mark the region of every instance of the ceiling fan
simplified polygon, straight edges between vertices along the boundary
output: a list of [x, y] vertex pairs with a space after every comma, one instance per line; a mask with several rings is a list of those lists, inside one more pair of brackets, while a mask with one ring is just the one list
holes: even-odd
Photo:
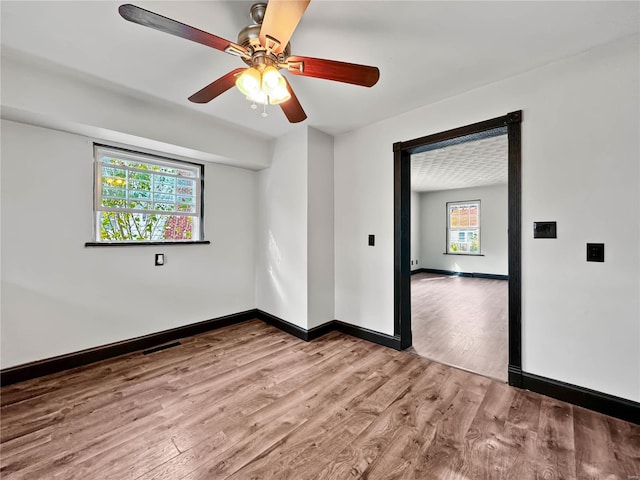
[[195, 103], [207, 103], [235, 85], [252, 101], [252, 108], [257, 108], [256, 103], [279, 105], [290, 123], [302, 122], [307, 117], [290, 84], [277, 70], [284, 69], [294, 75], [319, 78], [368, 87], [375, 85], [379, 78], [379, 70], [375, 67], [337, 61], [292, 55], [289, 40], [311, 0], [269, 0], [269, 3], [255, 3], [250, 10], [250, 16], [254, 23], [241, 30], [236, 43], [133, 5], [127, 4], [119, 6], [119, 13], [126, 20], [202, 44], [241, 58], [249, 67], [235, 69], [190, 96], [189, 100]]

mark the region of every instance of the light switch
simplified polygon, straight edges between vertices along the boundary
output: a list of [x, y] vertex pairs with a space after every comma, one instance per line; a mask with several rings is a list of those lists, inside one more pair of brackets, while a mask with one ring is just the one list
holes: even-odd
[[158, 253], [156, 254], [155, 255], [155, 265], [158, 266], [163, 266], [165, 262], [164, 254]]
[[557, 238], [557, 226], [555, 221], [551, 221], [547, 222], [534, 222], [534, 238]]

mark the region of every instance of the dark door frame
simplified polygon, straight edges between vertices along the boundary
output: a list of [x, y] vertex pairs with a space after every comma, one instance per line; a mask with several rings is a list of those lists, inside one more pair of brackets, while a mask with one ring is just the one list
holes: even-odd
[[400, 341], [400, 349], [406, 349], [412, 345], [411, 319], [410, 258], [410, 155], [429, 149], [435, 144], [451, 141], [463, 137], [481, 134], [495, 129], [506, 128], [508, 139], [508, 241], [509, 257], [508, 261], [509, 289], [509, 354], [508, 377], [510, 385], [522, 387], [521, 310], [521, 133], [522, 111], [514, 111], [503, 116], [408, 141], [394, 143], [394, 329], [394, 334]]

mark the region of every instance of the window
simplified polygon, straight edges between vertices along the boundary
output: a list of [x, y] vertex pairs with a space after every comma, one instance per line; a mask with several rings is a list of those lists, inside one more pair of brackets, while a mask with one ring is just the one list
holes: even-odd
[[155, 156], [96, 145], [94, 149], [95, 161], [95, 242], [100, 243], [198, 242], [202, 240], [202, 210], [203, 166], [180, 161], [170, 160]]
[[456, 202], [447, 202], [447, 253], [452, 254], [461, 254], [480, 255], [480, 201]]

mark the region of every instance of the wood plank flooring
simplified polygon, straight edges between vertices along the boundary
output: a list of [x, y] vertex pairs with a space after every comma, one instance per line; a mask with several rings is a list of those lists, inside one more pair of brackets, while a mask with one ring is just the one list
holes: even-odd
[[411, 303], [413, 351], [421, 356], [488, 376], [506, 382], [507, 378], [508, 352], [508, 281], [443, 275], [422, 272], [411, 276]]
[[3, 479], [138, 479], [142, 480], [251, 479], [385, 479], [631, 479], [640, 474], [640, 427], [403, 352], [399, 352], [335, 332], [307, 343], [256, 320], [185, 339], [180, 346], [147, 355], [137, 353], [2, 388], [1, 392], [0, 475]]

